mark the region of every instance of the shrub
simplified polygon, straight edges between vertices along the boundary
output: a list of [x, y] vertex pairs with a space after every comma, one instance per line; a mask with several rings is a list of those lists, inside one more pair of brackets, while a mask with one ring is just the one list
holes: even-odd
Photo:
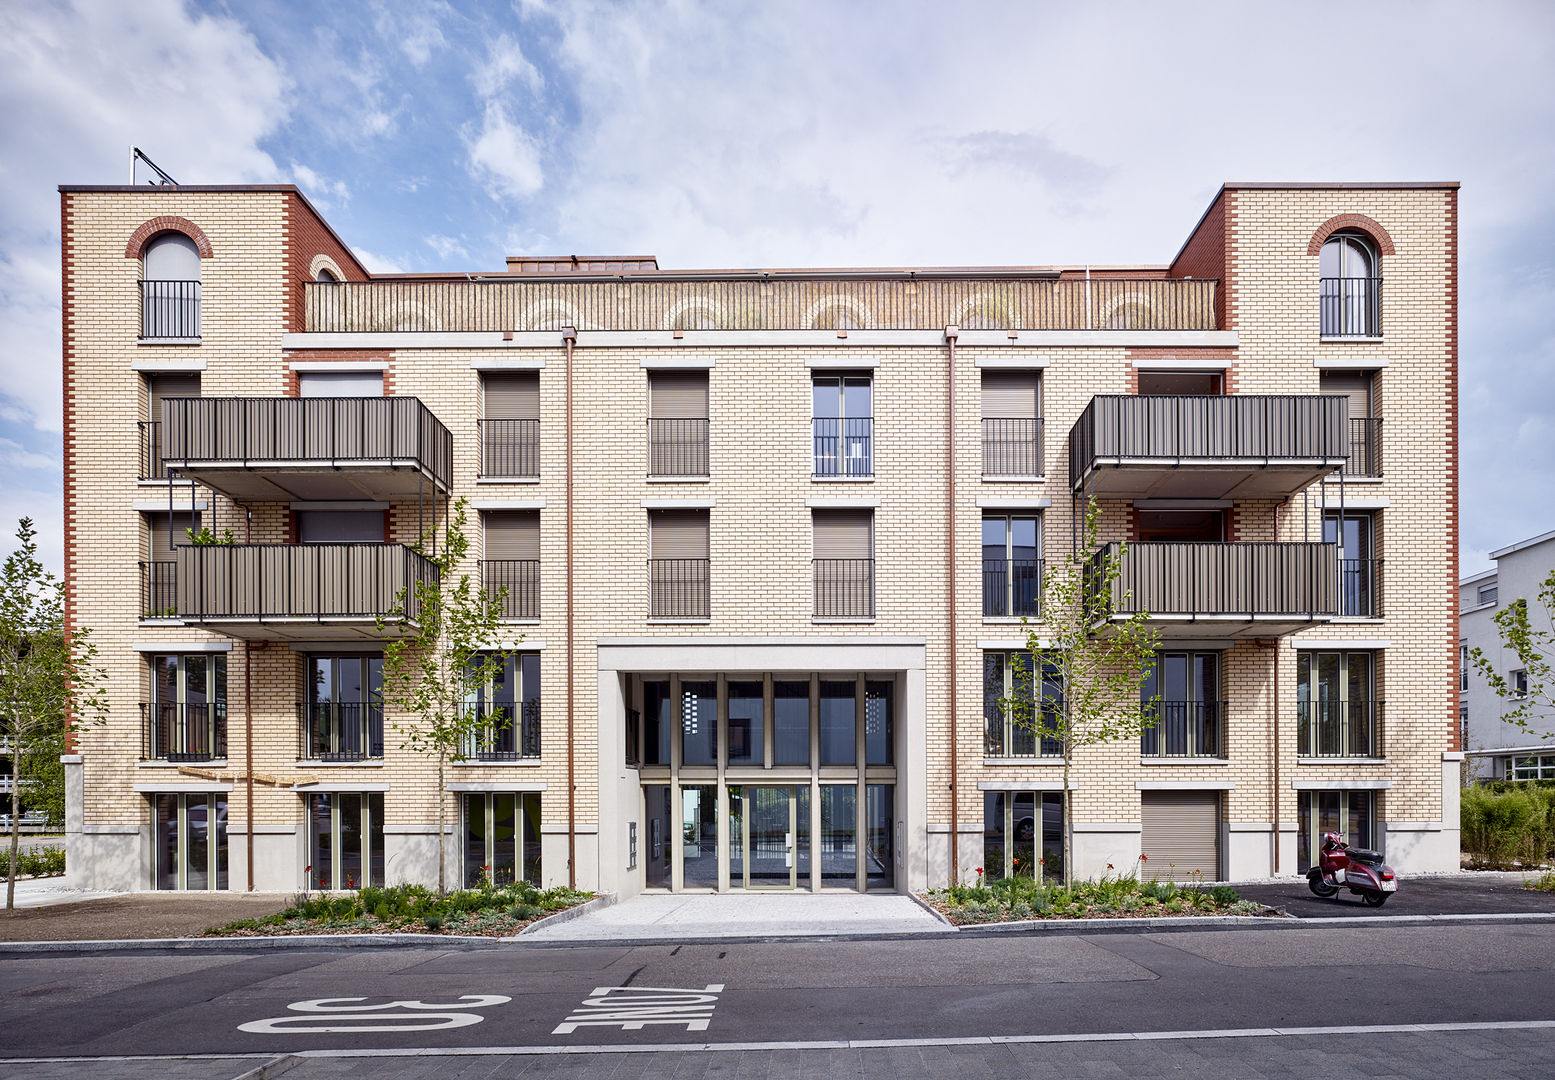
[[438, 914], [426, 914], [422, 920], [428, 931], [433, 932], [437, 932], [441, 930], [445, 921], [445, 916]]
[[1510, 869], [1516, 865], [1529, 866], [1541, 865], [1549, 859], [1555, 835], [1551, 826], [1551, 799], [1555, 791], [1547, 788], [1529, 788], [1494, 791], [1476, 787], [1462, 791], [1460, 818], [1463, 847], [1474, 865], [1489, 868]]

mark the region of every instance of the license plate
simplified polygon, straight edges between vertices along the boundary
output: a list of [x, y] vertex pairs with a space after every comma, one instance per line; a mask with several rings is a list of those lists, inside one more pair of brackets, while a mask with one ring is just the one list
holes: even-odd
[[1383, 881], [1380, 883], [1381, 891], [1386, 892], [1394, 892], [1397, 888], [1397, 881]]

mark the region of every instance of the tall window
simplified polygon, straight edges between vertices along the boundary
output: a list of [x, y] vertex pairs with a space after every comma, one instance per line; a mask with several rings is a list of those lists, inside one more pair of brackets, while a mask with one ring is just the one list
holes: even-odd
[[1298, 793], [1298, 872], [1304, 872], [1314, 865], [1325, 832], [1339, 833], [1352, 848], [1373, 849], [1376, 837], [1377, 799], [1375, 792], [1362, 791], [1306, 791]]
[[496, 792], [465, 794], [462, 800], [464, 831], [463, 860], [463, 880], [466, 888], [478, 887], [484, 877], [500, 887], [521, 879], [537, 886], [541, 883], [540, 800], [539, 793]]
[[1157, 654], [1156, 663], [1141, 689], [1142, 702], [1148, 703], [1156, 722], [1141, 734], [1141, 755], [1149, 757], [1223, 757], [1225, 752], [1223, 721], [1225, 711], [1219, 685], [1219, 654], [1214, 652], [1162, 652]]
[[1039, 377], [1037, 372], [1007, 372], [983, 371], [981, 383], [983, 461], [982, 470], [983, 476], [1042, 476]]
[[161, 373], [146, 376], [147, 401], [148, 407], [146, 420], [140, 422], [141, 437], [139, 478], [145, 480], [163, 480], [168, 475], [162, 458], [164, 401], [200, 397], [200, 378], [199, 374]]
[[873, 619], [874, 613], [873, 513], [868, 510], [814, 510], [813, 515], [813, 608], [816, 618]]
[[846, 376], [816, 376], [813, 381], [813, 473], [817, 478], [863, 478], [873, 476], [872, 437], [872, 379], [866, 375]]
[[140, 290], [142, 339], [198, 339], [201, 335], [200, 305], [201, 259], [196, 242], [182, 233], [168, 232], [155, 237], [144, 249]]
[[655, 372], [649, 374], [649, 477], [706, 477], [709, 472], [708, 438], [709, 428], [708, 374], [704, 371], [691, 372]]
[[1340, 232], [1325, 241], [1320, 253], [1320, 331], [1322, 336], [1349, 336], [1372, 337], [1380, 336], [1380, 279], [1375, 251], [1369, 239], [1355, 233]]
[[226, 653], [165, 654], [152, 656], [152, 699], [144, 705], [143, 755], [147, 760], [202, 761], [226, 758]]
[[649, 521], [650, 542], [649, 573], [651, 618], [684, 619], [706, 619], [710, 612], [709, 514], [707, 510], [650, 510]]
[[1381, 477], [1380, 445], [1381, 439], [1381, 421], [1377, 414], [1374, 372], [1362, 371], [1323, 371], [1320, 376], [1320, 394], [1342, 396], [1348, 400], [1348, 419], [1346, 475], [1361, 477]]
[[309, 827], [310, 886], [317, 889], [356, 889], [368, 885], [381, 886], [385, 883], [383, 842], [384, 796], [381, 792], [331, 792], [306, 795]]
[[[1045, 718], [1049, 728], [1053, 727], [1063, 706], [1063, 686], [1057, 665], [1037, 660], [1029, 652], [984, 652], [985, 755], [989, 757], [1054, 757], [1063, 754], [1062, 741], [1048, 736], [1038, 737], [1034, 726]], [[1016, 700], [1020, 705], [1011, 709], [1004, 708], [1004, 699]]]
[[157, 890], [224, 890], [228, 888], [227, 795], [213, 793], [163, 794], [150, 795], [154, 820], [153, 881]]
[[1040, 867], [1043, 876], [1062, 876], [1063, 819], [1062, 794], [1027, 791], [986, 791], [984, 795], [984, 839], [983, 862], [987, 879], [991, 881], [1016, 876], [1036, 878]]
[[1323, 542], [1339, 544], [1340, 550], [1338, 569], [1339, 597], [1339, 615], [1352, 617], [1375, 617], [1381, 614], [1380, 581], [1381, 560], [1374, 558], [1373, 542], [1374, 530], [1373, 515], [1369, 512], [1325, 513], [1323, 524]]
[[983, 562], [983, 613], [984, 617], [1037, 616], [1040, 610], [1042, 563], [1040, 557], [1040, 523], [1037, 514], [984, 514], [982, 524]]
[[506, 656], [492, 681], [484, 684], [474, 683], [467, 690], [465, 707], [481, 721], [480, 728], [467, 739], [463, 752], [468, 758], [480, 761], [512, 761], [537, 758], [541, 755], [541, 696], [540, 657], [538, 653], [515, 653]]
[[143, 516], [146, 532], [146, 559], [141, 562], [141, 618], [148, 619], [177, 617], [176, 550], [191, 543], [189, 531], [199, 531], [201, 515], [197, 512], [191, 513], [144, 512]]
[[536, 510], [483, 511], [483, 558], [480, 565], [482, 585], [493, 598], [501, 597], [501, 617], [513, 619], [538, 619], [540, 612], [540, 512]]
[[307, 658], [308, 700], [303, 709], [303, 742], [306, 758], [327, 761], [350, 761], [381, 758], [383, 754], [382, 660], [378, 655], [315, 656]]
[[483, 417], [479, 422], [481, 449], [481, 477], [497, 479], [526, 479], [539, 477], [539, 450], [540, 402], [538, 374], [531, 372], [488, 374], [482, 376], [482, 401]]
[[1380, 728], [1383, 710], [1381, 701], [1375, 700], [1374, 653], [1303, 650], [1297, 656], [1298, 734], [1298, 754], [1311, 757], [1375, 757], [1381, 754]]

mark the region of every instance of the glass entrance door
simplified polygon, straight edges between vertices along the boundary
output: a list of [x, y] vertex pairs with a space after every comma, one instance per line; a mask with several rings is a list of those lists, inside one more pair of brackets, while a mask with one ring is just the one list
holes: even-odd
[[809, 788], [741, 786], [730, 788], [731, 822], [739, 831], [731, 838], [738, 849], [731, 853], [730, 887], [758, 889], [795, 889], [802, 884], [808, 888], [808, 862]]

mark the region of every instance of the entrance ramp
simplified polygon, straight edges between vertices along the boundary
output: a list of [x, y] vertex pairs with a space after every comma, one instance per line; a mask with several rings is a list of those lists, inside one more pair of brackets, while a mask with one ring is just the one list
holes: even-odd
[[909, 897], [897, 894], [836, 893], [769, 893], [687, 894], [647, 893], [524, 936], [530, 943], [597, 942], [645, 944], [649, 943], [794, 938], [881, 937], [954, 933], [954, 929]]

